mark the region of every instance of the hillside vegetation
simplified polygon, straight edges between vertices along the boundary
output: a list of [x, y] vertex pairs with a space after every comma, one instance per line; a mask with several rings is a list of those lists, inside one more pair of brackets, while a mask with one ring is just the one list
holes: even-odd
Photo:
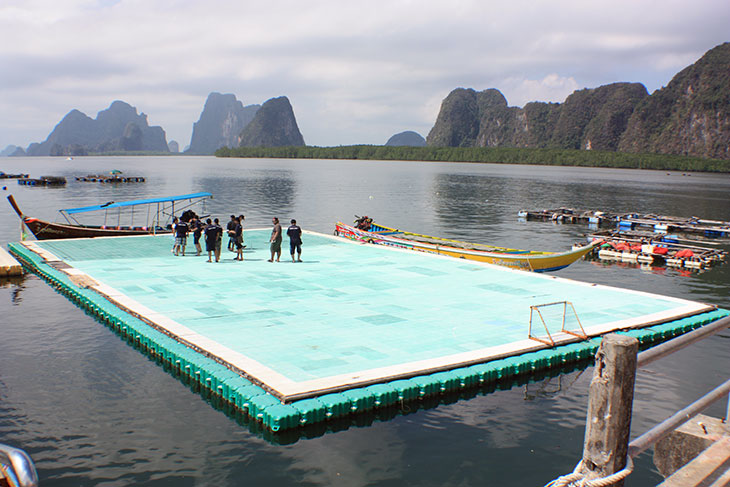
[[361, 145], [326, 147], [301, 146], [297, 147], [256, 147], [222, 148], [214, 154], [219, 157], [262, 158], [381, 160], [498, 163], [594, 167], [624, 168], [706, 172], [730, 172], [730, 161], [661, 154], [643, 154], [562, 149], [502, 148], [467, 147], [419, 147]]
[[523, 108], [509, 106], [501, 92], [493, 88], [481, 91], [468, 88], [456, 88], [443, 100], [437, 119], [426, 140], [430, 147], [491, 147], [577, 149], [638, 153], [659, 153], [718, 159], [730, 159], [730, 43], [724, 43], [710, 50], [699, 60], [676, 75], [668, 85], [649, 95], [643, 84], [621, 82], [574, 91], [563, 103], [530, 102]]

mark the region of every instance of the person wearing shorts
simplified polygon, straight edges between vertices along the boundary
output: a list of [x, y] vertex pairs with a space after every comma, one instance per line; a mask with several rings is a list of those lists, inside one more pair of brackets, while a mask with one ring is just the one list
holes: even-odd
[[276, 262], [280, 261], [281, 252], [282, 234], [282, 228], [277, 217], [272, 218], [273, 227], [270, 240], [270, 245], [271, 257], [267, 262], [274, 262], [274, 257], [276, 254]]
[[184, 220], [179, 220], [175, 228], [175, 240], [174, 255], [177, 256], [182, 252], [182, 256], [185, 256], [185, 250], [187, 238], [187, 235], [189, 231], [189, 226]]
[[[300, 227], [296, 224], [296, 220], [292, 218], [290, 227], [288, 227], [287, 234], [290, 240], [290, 251], [291, 257], [293, 262], [302, 262], [301, 257], [301, 246], [302, 242], [301, 239], [302, 231]], [[294, 256], [296, 250], [297, 256], [296, 261]]]
[[229, 236], [228, 247], [228, 251], [234, 251], [235, 239], [234, 235], [232, 233], [235, 229], [237, 222], [235, 215], [231, 215], [226, 229]]
[[215, 225], [213, 225], [212, 221], [209, 217], [206, 221], [206, 226], [204, 230], [205, 241], [206, 251], [209, 257], [208, 262], [212, 262], [212, 257], [215, 250], [216, 234], [216, 230]]
[[171, 251], [173, 255], [174, 253], [175, 255], [176, 246], [176, 242], [177, 238], [175, 230], [178, 222], [178, 218], [175, 216], [173, 216], [171, 227], [172, 232], [173, 244]]
[[196, 216], [192, 222], [192, 227], [194, 239], [194, 244], [196, 248], [196, 255], [200, 256], [202, 252], [201, 244], [200, 243], [200, 239], [202, 235], [203, 227], [204, 227], [202, 221]]
[[236, 249], [237, 255], [233, 260], [243, 261], [243, 248], [245, 247], [243, 244], [244, 241], [243, 236], [243, 220], [246, 218], [242, 215], [239, 215], [236, 219], [236, 224], [234, 230], [234, 238]]
[[215, 245], [214, 247], [215, 261], [219, 263], [221, 254], [222, 240], [223, 230], [221, 226], [218, 218], [214, 218], [215, 236]]

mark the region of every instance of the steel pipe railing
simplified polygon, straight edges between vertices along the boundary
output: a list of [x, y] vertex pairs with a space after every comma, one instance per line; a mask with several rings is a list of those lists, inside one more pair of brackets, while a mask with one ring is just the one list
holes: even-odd
[[730, 317], [721, 318], [721, 319], [659, 345], [638, 354], [638, 359], [637, 366], [640, 367], [644, 366], [705, 338], [710, 335], [717, 333], [727, 328], [730, 328]]
[[[726, 426], [730, 421], [730, 378], [722, 384], [691, 404], [655, 426], [629, 443], [629, 456], [634, 457], [638, 455], [712, 404], [725, 396], [729, 398], [725, 418]], [[730, 317], [725, 317], [710, 324], [654, 347], [639, 354], [637, 358], [637, 367], [645, 366], [655, 361], [723, 330], [730, 327]]]
[[662, 438], [670, 433], [678, 427], [698, 414], [707, 407], [730, 393], [730, 378], [728, 380], [701, 398], [685, 408], [679, 411], [629, 443], [629, 456], [635, 457], [650, 447]]
[[21, 487], [38, 487], [38, 479], [36, 470], [32, 460], [23, 450], [9, 446], [10, 445], [0, 444], [0, 479], [4, 479], [10, 485]]

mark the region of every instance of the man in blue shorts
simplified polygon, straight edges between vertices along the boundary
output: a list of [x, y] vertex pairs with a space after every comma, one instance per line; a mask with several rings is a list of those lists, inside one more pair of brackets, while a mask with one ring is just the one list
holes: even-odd
[[297, 257], [296, 262], [302, 262], [301, 257], [301, 246], [302, 242], [301, 239], [302, 231], [300, 227], [296, 224], [296, 220], [292, 218], [290, 227], [288, 227], [287, 234], [290, 240], [290, 250], [292, 262], [295, 262], [294, 254], [296, 249]]

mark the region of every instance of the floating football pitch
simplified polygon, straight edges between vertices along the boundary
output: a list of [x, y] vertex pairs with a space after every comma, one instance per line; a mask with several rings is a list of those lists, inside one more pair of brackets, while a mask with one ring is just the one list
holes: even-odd
[[540, 307], [540, 317], [533, 313], [531, 334], [545, 340], [551, 337], [557, 345], [582, 341], [561, 328], [596, 336], [615, 330], [645, 327], [709, 311], [714, 307], [690, 301], [591, 284], [450, 258], [353, 242], [321, 234], [304, 233], [302, 263], [291, 262], [285, 237], [281, 262], [269, 263], [269, 230], [246, 230], [244, 262], [233, 261], [235, 254], [224, 249], [221, 262], [207, 263], [207, 254], [197, 257], [190, 237], [185, 256], [173, 256], [171, 236], [123, 237], [29, 242], [10, 245], [15, 254], [25, 253], [71, 278], [73, 282], [199, 353], [243, 376], [285, 402], [477, 364], [547, 348], [539, 341], [528, 339], [532, 306], [570, 302], [573, 310], [560, 304]]

